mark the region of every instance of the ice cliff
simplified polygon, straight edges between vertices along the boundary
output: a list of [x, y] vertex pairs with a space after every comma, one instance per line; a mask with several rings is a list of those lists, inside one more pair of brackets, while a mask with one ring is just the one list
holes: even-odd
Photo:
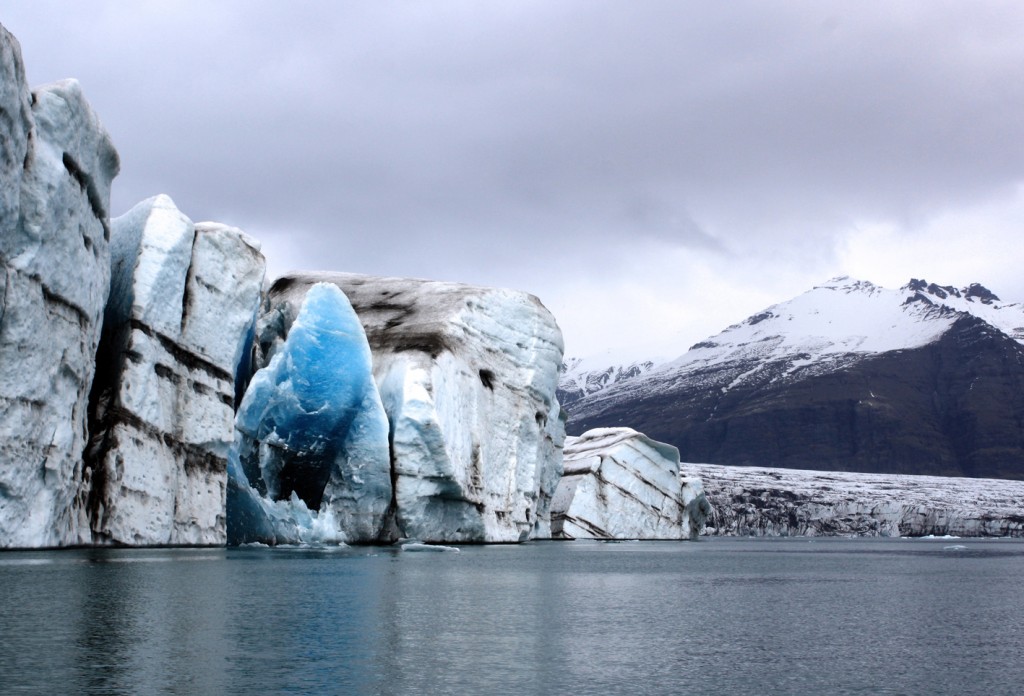
[[560, 476], [564, 421], [554, 394], [562, 350], [561, 334], [552, 316], [536, 298], [522, 292], [439, 282], [337, 273], [293, 275], [278, 279], [271, 288], [257, 327], [256, 365], [272, 369], [280, 350], [286, 350], [294, 327], [318, 284], [329, 283], [343, 291], [360, 321], [372, 355], [372, 378], [386, 417], [392, 497], [388, 523], [380, 528], [381, 541], [397, 535], [431, 541], [462, 542], [511, 542], [550, 535], [550, 500]]
[[28, 91], [18, 43], [0, 26], [0, 547], [46, 546], [89, 542], [88, 528], [78, 516], [76, 502], [83, 495], [81, 457], [87, 438], [87, 405], [109, 282], [108, 244], [110, 232], [107, 224], [110, 183], [119, 170], [119, 159], [109, 137], [84, 98], [77, 82], [69, 80]]
[[194, 224], [164, 195], [143, 202], [111, 223], [111, 291], [105, 317], [92, 402], [91, 441], [85, 457], [85, 481], [88, 493], [82, 504], [95, 541], [137, 545], [213, 545], [226, 543], [225, 494], [228, 450], [233, 440], [235, 373], [243, 357], [258, 304], [265, 265], [257, 243], [236, 229], [212, 223]]
[[678, 449], [653, 440], [629, 428], [603, 428], [589, 431], [578, 437], [566, 437], [564, 452], [564, 474], [556, 489], [552, 504], [552, 537], [567, 539], [692, 539], [697, 537], [710, 510], [699, 479], [681, 477]]

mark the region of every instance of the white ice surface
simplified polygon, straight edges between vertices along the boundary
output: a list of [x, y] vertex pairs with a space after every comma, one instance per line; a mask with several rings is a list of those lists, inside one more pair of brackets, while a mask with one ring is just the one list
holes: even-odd
[[241, 350], [251, 329], [265, 267], [263, 256], [239, 230], [213, 225], [195, 226], [165, 194], [145, 200], [111, 224], [112, 284], [104, 331], [110, 342], [104, 357], [109, 362], [98, 410], [98, 424], [88, 462], [89, 498], [80, 503], [80, 514], [89, 517], [94, 542], [139, 545], [178, 544], [216, 545], [226, 542], [225, 503], [227, 453], [233, 438], [234, 379]]
[[109, 282], [109, 256], [106, 231], [110, 184], [119, 169], [118, 154], [75, 80], [66, 80], [29, 91], [17, 41], [0, 27], [0, 193], [0, 490], [0, 547], [40, 547], [88, 541], [88, 525], [73, 512], [73, 502], [83, 495], [80, 457], [87, 440], [87, 405]]

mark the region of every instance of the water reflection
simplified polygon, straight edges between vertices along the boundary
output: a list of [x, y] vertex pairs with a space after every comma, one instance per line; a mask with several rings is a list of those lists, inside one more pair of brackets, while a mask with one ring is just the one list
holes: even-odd
[[1024, 653], [1024, 544], [957, 541], [967, 549], [944, 552], [943, 543], [822, 541], [815, 543], [717, 540], [697, 543], [629, 544], [534, 543], [507, 547], [465, 547], [459, 554], [412, 554], [390, 549], [97, 550], [0, 555], [0, 689], [9, 691], [61, 691], [85, 693], [347, 693], [365, 694], [523, 693], [677, 693], [702, 689], [723, 692], [1009, 693], [1024, 677], [1019, 655]]

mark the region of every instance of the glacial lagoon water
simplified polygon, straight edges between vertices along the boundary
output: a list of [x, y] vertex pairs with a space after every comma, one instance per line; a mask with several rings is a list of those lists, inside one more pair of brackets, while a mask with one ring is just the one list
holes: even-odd
[[110, 694], [687, 694], [1019, 694], [1024, 686], [1024, 541], [936, 539], [703, 539], [697, 542], [548, 542], [509, 546], [462, 547], [459, 552], [404, 552], [388, 548], [164, 550], [84, 550], [0, 553], [0, 692]]

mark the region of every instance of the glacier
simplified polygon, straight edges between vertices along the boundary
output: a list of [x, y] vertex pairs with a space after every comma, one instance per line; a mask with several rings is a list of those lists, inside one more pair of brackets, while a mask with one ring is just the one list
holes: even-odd
[[235, 420], [237, 434], [227, 509], [230, 529], [229, 542], [302, 543], [311, 539], [370, 542], [388, 539], [387, 516], [392, 504], [391, 463], [388, 422], [372, 374], [372, 359], [364, 330], [346, 296], [332, 283], [316, 283], [307, 289], [293, 319], [274, 306], [261, 315], [258, 331], [266, 337], [270, 331], [277, 339], [263, 357], [270, 361], [253, 375]]
[[226, 542], [225, 504], [228, 451], [234, 438], [235, 373], [247, 349], [266, 265], [258, 244], [239, 230], [214, 223], [193, 224], [165, 194], [140, 202], [129, 212], [111, 222], [111, 289], [105, 317], [90, 411], [90, 443], [85, 454], [83, 478], [87, 492], [75, 507], [80, 516], [88, 519], [93, 542], [139, 545], [220, 545]]
[[711, 509], [698, 477], [681, 477], [678, 449], [654, 440], [628, 427], [593, 429], [578, 437], [566, 437], [564, 449], [564, 473], [556, 489], [552, 504], [552, 536], [563, 539], [696, 539]]
[[118, 153], [75, 80], [61, 81], [29, 91], [18, 41], [0, 26], [0, 250], [0, 547], [40, 547], [89, 542], [88, 526], [74, 511], [84, 492], [81, 455], [87, 441], [88, 399], [109, 285], [108, 216], [110, 185], [120, 168]]
[[1024, 537], [1024, 482], [1012, 480], [816, 471], [761, 467], [745, 467], [687, 463], [687, 468], [700, 476], [713, 510], [707, 522], [706, 534], [723, 536], [907, 536]]
[[393, 508], [386, 539], [396, 535], [428, 542], [513, 542], [550, 536], [550, 501], [561, 473], [564, 415], [555, 397], [557, 373], [562, 356], [562, 337], [554, 319], [537, 299], [523, 292], [425, 280], [374, 277], [340, 273], [286, 275], [273, 283], [256, 332], [256, 366], [268, 365], [286, 336], [286, 327], [298, 314], [312, 286], [330, 282], [344, 292], [363, 326], [372, 355], [372, 375], [387, 419]]

